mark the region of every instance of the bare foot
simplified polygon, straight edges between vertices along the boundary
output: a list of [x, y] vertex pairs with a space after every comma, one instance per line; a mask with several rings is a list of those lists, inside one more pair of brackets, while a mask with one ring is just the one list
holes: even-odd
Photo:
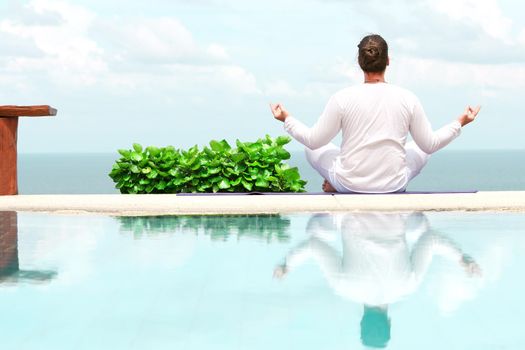
[[333, 186], [326, 180], [325, 179], [322, 185], [322, 190], [325, 192], [337, 192]]

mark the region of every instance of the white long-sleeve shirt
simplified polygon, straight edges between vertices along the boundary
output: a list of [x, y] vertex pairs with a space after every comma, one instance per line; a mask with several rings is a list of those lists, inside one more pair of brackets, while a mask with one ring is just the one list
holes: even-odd
[[314, 126], [310, 128], [291, 116], [286, 118], [284, 128], [292, 137], [310, 149], [316, 149], [327, 144], [342, 130], [341, 152], [335, 163], [335, 172], [339, 181], [350, 191], [379, 193], [394, 192], [406, 187], [408, 181], [407, 174], [405, 144], [409, 132], [417, 145], [426, 153], [430, 154], [444, 147], [460, 134], [461, 126], [457, 120], [434, 132], [419, 100], [412, 92], [394, 85], [385, 83], [355, 85], [341, 90], [331, 97], [324, 111]]

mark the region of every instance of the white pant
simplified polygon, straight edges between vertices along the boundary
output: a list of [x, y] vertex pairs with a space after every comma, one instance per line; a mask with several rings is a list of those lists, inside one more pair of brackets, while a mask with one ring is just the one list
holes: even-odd
[[[305, 148], [306, 157], [311, 166], [325, 179], [334, 187], [337, 192], [346, 193], [352, 192], [342, 184], [341, 184], [336, 175], [335, 166], [336, 157], [340, 155], [340, 148], [331, 143], [312, 151], [311, 149]], [[419, 174], [428, 161], [430, 155], [424, 152], [412, 141], [405, 145], [407, 170], [407, 184], [416, 176]], [[406, 190], [406, 186], [402, 189], [400, 191]]]

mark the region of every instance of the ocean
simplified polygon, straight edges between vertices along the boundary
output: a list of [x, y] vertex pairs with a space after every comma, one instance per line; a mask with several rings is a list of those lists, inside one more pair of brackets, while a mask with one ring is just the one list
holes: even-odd
[[[445, 150], [434, 154], [420, 175], [411, 182], [407, 190], [416, 191], [467, 191], [471, 190], [488, 191], [502, 191], [525, 190], [525, 150], [481, 151], [449, 151]], [[108, 175], [114, 162], [120, 155], [116, 152], [104, 154], [19, 154], [18, 165], [19, 194], [105, 194], [118, 193]], [[306, 187], [307, 191], [314, 192], [320, 191], [322, 180], [309, 166], [302, 152], [293, 152], [289, 163], [299, 168], [301, 175], [308, 183]]]

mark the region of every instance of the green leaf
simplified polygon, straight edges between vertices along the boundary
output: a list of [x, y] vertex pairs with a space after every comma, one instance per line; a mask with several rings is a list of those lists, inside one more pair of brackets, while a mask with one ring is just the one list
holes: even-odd
[[247, 165], [257, 167], [261, 168], [265, 168], [268, 167], [268, 164], [263, 164], [265, 163], [261, 164], [259, 161], [256, 161], [252, 162], [248, 162], [245, 164], [249, 164]]
[[222, 177], [221, 176], [218, 176], [214, 177], [209, 180], [211, 184], [212, 183], [217, 183], [221, 181], [222, 179]]
[[157, 190], [161, 190], [161, 191], [165, 189], [167, 187], [167, 183], [163, 180], [161, 181], [155, 186]]
[[211, 149], [216, 152], [222, 152], [224, 149], [221, 143], [215, 140], [211, 140], [209, 144]]
[[253, 187], [253, 184], [243, 179], [242, 181], [241, 179], [241, 182], [243, 186], [246, 190], [251, 191]]
[[148, 178], [150, 179], [154, 179], [158, 176], [158, 172], [157, 171], [153, 169], [153, 170], [150, 171], [147, 175]]
[[243, 164], [236, 164], [234, 167], [234, 171], [239, 174], [247, 169], [247, 166]]
[[133, 150], [134, 148], [135, 152], [141, 153], [143, 150], [142, 146], [140, 144], [136, 143], [133, 144]]
[[236, 163], [238, 163], [245, 159], [246, 158], [245, 154], [241, 153], [236, 153], [231, 155], [232, 160]]
[[118, 153], [122, 155], [123, 157], [128, 158], [130, 157], [131, 151], [123, 149], [119, 149], [118, 152]]
[[131, 154], [131, 159], [137, 162], [139, 162], [143, 160], [143, 157], [141, 153], [133, 152]]
[[297, 183], [295, 183], [291, 185], [290, 188], [292, 191], [293, 192], [302, 192], [303, 189], [301, 185]]
[[212, 150], [216, 152], [221, 153], [228, 151], [232, 148], [231, 147], [226, 140], [216, 141], [217, 140], [214, 140], [210, 141], [210, 146]]
[[219, 189], [225, 189], [230, 188], [230, 184], [228, 180], [223, 178], [218, 184]]
[[276, 144], [280, 146], [282, 146], [290, 142], [291, 140], [292, 139], [288, 136], [278, 136], [275, 140]]
[[152, 146], [150, 146], [146, 148], [146, 151], [149, 152], [150, 155], [154, 157], [158, 156], [160, 153], [161, 152], [159, 148]]
[[233, 186], [231, 187], [239, 185], [241, 183], [242, 177], [238, 177], [238, 178], [232, 181], [230, 181], [230, 185]]
[[223, 139], [223, 140], [220, 141], [221, 145], [225, 151], [227, 151], [231, 150], [231, 147], [227, 141]]
[[293, 167], [295, 168], [291, 168], [284, 171], [283, 175], [286, 180], [292, 182], [300, 179], [300, 176], [297, 167]]
[[212, 156], [214, 155], [214, 153], [210, 148], [206, 147], [204, 147], [203, 150], [203, 152], [205, 155]]
[[199, 146], [196, 145], [192, 146], [192, 147], [188, 149], [187, 153], [193, 157], [195, 155], [199, 152], [198, 147]]
[[278, 157], [283, 160], [290, 159], [291, 156], [289, 152], [284, 149], [281, 148], [276, 151]]
[[248, 148], [250, 152], [252, 155], [258, 152], [262, 149], [262, 144], [260, 142], [256, 142], [249, 145]]
[[267, 188], [269, 186], [269, 182], [265, 179], [262, 178], [258, 178], [255, 184], [258, 187]]
[[132, 165], [130, 168], [130, 170], [131, 172], [136, 174], [140, 173], [140, 170], [137, 165]]

